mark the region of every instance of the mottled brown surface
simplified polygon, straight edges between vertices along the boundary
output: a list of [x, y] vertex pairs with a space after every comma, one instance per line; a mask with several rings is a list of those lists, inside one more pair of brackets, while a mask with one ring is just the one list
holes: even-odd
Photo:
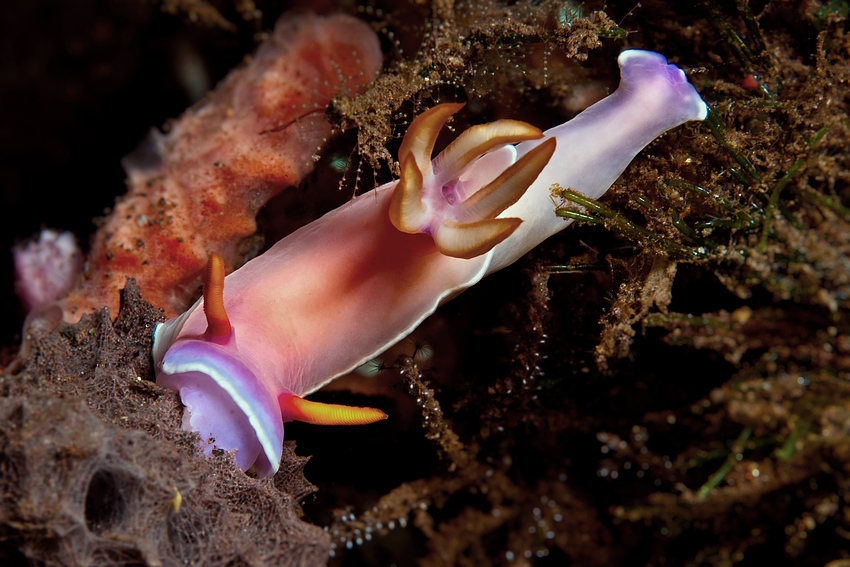
[[197, 436], [180, 430], [182, 408], [176, 393], [151, 384], [150, 339], [153, 325], [162, 319], [161, 311], [144, 303], [132, 279], [123, 294], [121, 312], [113, 325], [106, 309], [73, 325], [62, 323], [53, 333], [30, 336], [29, 355], [18, 368], [1, 377], [0, 394], [0, 561], [5, 565], [31, 564], [62, 565], [173, 565], [187, 563], [202, 565], [318, 565], [324, 563], [331, 543], [321, 529], [299, 520], [298, 503], [315, 489], [301, 474], [307, 459], [295, 456], [293, 442], [286, 443], [281, 471], [273, 480], [258, 481], [243, 474], [228, 454], [206, 459], [197, 451]]

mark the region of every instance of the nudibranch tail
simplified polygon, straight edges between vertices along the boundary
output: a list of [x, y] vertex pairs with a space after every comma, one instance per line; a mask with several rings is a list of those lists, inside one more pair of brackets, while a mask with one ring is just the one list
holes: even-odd
[[[520, 121], [502, 120], [469, 128], [455, 140], [431, 163], [431, 156], [438, 133], [448, 118], [464, 105], [458, 104], [441, 104], [427, 111], [413, 121], [404, 138], [399, 154], [401, 176], [392, 196], [389, 214], [392, 224], [401, 232], [431, 234], [440, 253], [448, 256], [469, 259], [486, 253], [510, 236], [523, 221], [518, 218], [496, 218], [499, 214], [519, 200], [547, 164], [555, 150], [555, 139], [548, 140], [510, 165], [515, 155], [507, 145], [540, 138], [544, 135], [539, 129]], [[492, 150], [504, 171], [494, 180], [484, 185], [484, 179], [490, 167], [482, 167], [483, 172], [475, 172], [474, 162]], [[505, 152], [493, 151], [501, 147]]]
[[621, 53], [618, 59], [622, 77], [621, 82], [625, 96], [632, 95], [645, 104], [648, 110], [655, 110], [659, 104], [663, 111], [658, 113], [668, 124], [677, 125], [690, 120], [706, 120], [708, 107], [688, 80], [685, 72], [674, 64], [670, 64], [664, 56], [658, 53], [641, 50], [626, 50]]
[[227, 337], [231, 332], [231, 325], [224, 306], [223, 293], [225, 273], [224, 260], [219, 254], [211, 252], [205, 269], [203, 290], [204, 302], [204, 312], [208, 323], [207, 334], [213, 337]]
[[306, 400], [298, 396], [283, 393], [279, 398], [280, 405], [284, 421], [299, 421], [317, 425], [363, 425], [370, 424], [387, 419], [388, 415], [379, 409], [364, 407], [357, 407], [334, 404], [328, 404]]
[[[524, 219], [523, 223], [511, 237], [493, 251], [488, 273], [497, 271], [514, 262], [539, 243], [565, 228], [569, 223], [553, 214], [551, 189], [556, 186], [572, 189], [592, 198], [598, 198], [615, 182], [635, 156], [657, 137], [687, 121], [706, 119], [707, 106], [681, 69], [671, 64], [661, 54], [639, 50], [626, 50], [617, 58], [623, 76], [617, 91], [591, 106], [570, 121], [546, 131], [544, 139], [557, 138], [557, 148], [548, 165], [518, 202], [506, 210], [502, 215]], [[533, 140], [516, 145], [517, 156], [522, 156], [543, 141]]]

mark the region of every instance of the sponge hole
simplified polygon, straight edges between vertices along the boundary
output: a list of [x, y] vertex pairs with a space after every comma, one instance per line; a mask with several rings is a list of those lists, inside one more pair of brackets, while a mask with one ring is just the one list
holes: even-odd
[[121, 522], [126, 510], [126, 502], [117, 478], [111, 470], [99, 469], [90, 479], [86, 494], [84, 513], [87, 526], [91, 532], [100, 535], [114, 528]]

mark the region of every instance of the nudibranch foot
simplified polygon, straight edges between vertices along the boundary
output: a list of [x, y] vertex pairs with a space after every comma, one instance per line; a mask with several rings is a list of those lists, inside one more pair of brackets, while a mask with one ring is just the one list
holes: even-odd
[[[417, 117], [411, 124], [404, 138], [399, 152], [400, 178], [394, 190], [390, 207], [390, 218], [394, 226], [402, 232], [431, 234], [440, 253], [447, 256], [469, 259], [486, 253], [510, 236], [522, 222], [519, 218], [496, 218], [499, 214], [519, 200], [547, 164], [555, 150], [556, 142], [554, 137], [536, 147], [518, 160], [511, 144], [541, 138], [544, 134], [538, 129], [521, 121], [501, 120], [468, 128], [431, 162], [431, 157], [438, 133], [448, 118], [462, 108], [463, 104], [440, 104]], [[494, 179], [489, 179], [494, 172], [502, 172]]]

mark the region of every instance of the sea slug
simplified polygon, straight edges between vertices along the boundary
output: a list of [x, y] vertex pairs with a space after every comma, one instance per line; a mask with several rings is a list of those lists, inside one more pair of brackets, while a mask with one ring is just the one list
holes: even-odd
[[220, 258], [210, 257], [203, 298], [184, 314], [157, 327], [153, 355], [158, 367], [157, 384], [178, 390], [185, 406], [184, 427], [200, 432], [206, 452], [215, 447], [236, 451], [235, 459], [243, 471], [253, 467], [261, 478], [277, 471], [283, 439], [283, 422], [296, 419], [319, 423], [365, 423], [386, 417], [380, 410], [324, 406], [301, 398], [384, 351], [409, 333], [443, 303], [490, 274], [514, 262], [534, 246], [567, 226], [568, 222], [556, 216], [549, 189], [556, 183], [595, 198], [606, 191], [640, 150], [662, 133], [687, 121], [705, 119], [707, 107], [681, 70], [656, 53], [629, 49], [619, 56], [622, 78], [617, 91], [564, 124], [544, 132], [522, 122], [502, 120], [468, 129], [432, 161], [431, 155], [438, 132], [460, 104], [440, 104], [413, 120], [399, 150], [400, 179], [372, 190], [298, 230], [226, 278]]

